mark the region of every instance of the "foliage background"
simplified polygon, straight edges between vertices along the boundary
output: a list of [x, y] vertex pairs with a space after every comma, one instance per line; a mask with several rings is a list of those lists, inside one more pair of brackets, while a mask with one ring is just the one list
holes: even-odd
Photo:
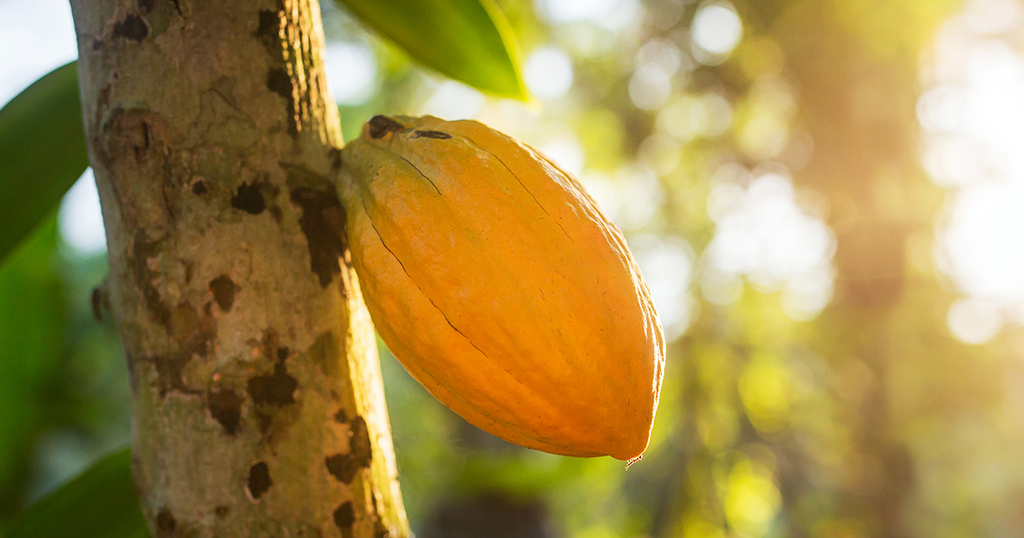
[[[714, 0], [503, 0], [499, 2], [524, 50], [526, 83], [536, 97], [530, 104], [491, 98], [419, 67], [395, 46], [365, 30], [346, 12], [324, 4], [331, 77], [348, 139], [374, 114], [433, 114], [448, 118], [476, 117], [535, 146], [578, 175], [626, 234], [654, 293], [671, 341], [655, 435], [644, 459], [626, 472], [617, 460], [562, 458], [510, 446], [471, 427], [431, 398], [381, 346], [387, 394], [407, 509], [418, 536], [726, 537], [1019, 536], [1024, 524], [1024, 349], [1020, 218], [1012, 217], [1023, 137], [1011, 124], [1022, 115], [1024, 6], [1012, 0]], [[22, 508], [131, 436], [127, 374], [112, 324], [93, 320], [88, 295], [106, 274], [102, 245], [89, 235], [90, 186], [86, 177], [55, 214], [0, 269], [0, 528]]]

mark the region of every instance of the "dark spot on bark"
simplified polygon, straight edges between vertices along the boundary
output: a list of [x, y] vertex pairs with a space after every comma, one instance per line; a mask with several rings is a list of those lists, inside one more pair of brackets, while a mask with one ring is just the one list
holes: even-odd
[[280, 6], [278, 10], [259, 10], [258, 25], [255, 35], [260, 41], [268, 53], [276, 64], [284, 64], [284, 46], [281, 39], [280, 34], [283, 6]]
[[221, 424], [227, 434], [232, 436], [237, 433], [240, 422], [240, 409], [243, 402], [242, 396], [238, 394], [230, 387], [226, 387], [216, 391], [211, 391], [208, 395], [208, 408], [213, 418]]
[[349, 428], [349, 452], [355, 459], [355, 463], [362, 467], [369, 467], [374, 455], [373, 445], [370, 444], [370, 432], [367, 428], [367, 421], [358, 415], [348, 424]]
[[212, 316], [209, 303], [205, 304], [201, 315], [189, 302], [182, 302], [176, 307], [172, 316], [172, 334], [178, 342], [182, 357], [188, 361], [194, 354], [205, 358], [209, 351], [210, 344], [216, 335], [216, 323]]
[[257, 499], [265, 493], [273, 483], [269, 474], [269, 468], [265, 462], [260, 461], [253, 465], [250, 469], [247, 485], [250, 494], [254, 500]]
[[235, 297], [235, 293], [240, 289], [227, 275], [222, 275], [209, 282], [209, 289], [218, 305], [222, 311], [227, 312], [232, 308]]
[[341, 531], [343, 536], [351, 536], [352, 532], [352, 527], [355, 522], [355, 516], [353, 504], [350, 500], [341, 504], [333, 513], [334, 522]]
[[263, 332], [260, 342], [262, 356], [269, 360], [273, 360], [275, 350], [280, 347], [280, 338], [278, 332], [273, 328], [266, 328]]
[[424, 131], [420, 130], [416, 130], [411, 137], [413, 139], [419, 138], [444, 139], [450, 139], [452, 135], [438, 131], [428, 130]]
[[405, 129], [405, 126], [393, 119], [382, 115], [377, 115], [370, 119], [368, 131], [371, 138], [375, 139], [379, 139], [383, 137], [388, 133], [397, 132]]
[[[105, 114], [109, 107], [109, 101], [111, 90], [111, 84], [106, 84], [99, 92], [97, 100], [97, 105], [95, 111], [94, 120], [98, 126], [100, 125], [104, 114]], [[93, 50], [101, 50], [103, 46], [103, 42], [98, 40], [93, 42]], [[100, 154], [101, 158], [107, 153], [101, 150]], [[97, 48], [97, 42], [99, 45]]]
[[273, 328], [266, 328], [263, 333], [260, 343], [260, 355], [265, 362], [278, 361], [274, 364], [272, 373], [251, 377], [247, 383], [248, 393], [253, 402], [253, 413], [264, 442], [271, 447], [287, 435], [288, 431], [297, 418], [300, 407], [290, 406], [297, 402], [296, 397], [299, 382], [287, 373], [286, 360], [290, 353], [287, 347], [281, 346], [278, 332]]
[[323, 190], [303, 187], [291, 190], [291, 200], [302, 207], [303, 213], [299, 221], [301, 229], [306, 237], [311, 261], [311, 269], [318, 276], [321, 287], [326, 288], [341, 271], [340, 260], [347, 248], [345, 237], [345, 214], [335, 192], [329, 187]]
[[268, 10], [259, 10], [258, 29], [257, 27], [256, 36], [261, 37], [265, 37], [278, 38], [280, 27], [280, 19], [279, 12]]
[[297, 114], [293, 84], [291, 79], [286, 70], [282, 68], [273, 68], [268, 72], [267, 79], [267, 85], [268, 89], [284, 98], [287, 102], [286, 111], [288, 118], [288, 132], [294, 137], [298, 135]]
[[204, 181], [198, 179], [192, 186], [192, 192], [197, 195], [201, 196], [207, 194], [209, 191]]
[[138, 15], [134, 14], [129, 14], [121, 21], [115, 24], [113, 30], [113, 38], [123, 38], [135, 41], [140, 44], [149, 34], [149, 29], [148, 25], [144, 19]]
[[[162, 253], [162, 237], [150, 237], [146, 230], [138, 221], [137, 209], [132, 201], [141, 196], [150, 196], [163, 190], [163, 207], [154, 207], [147, 210], [166, 211], [167, 220], [173, 220], [174, 212], [168, 201], [166, 190], [172, 179], [168, 156], [170, 150], [163, 140], [168, 128], [159, 115], [147, 110], [114, 108], [108, 113], [102, 128], [103, 136], [99, 136], [96, 151], [99, 161], [109, 167], [132, 166], [132, 175], [112, 184], [116, 202], [120, 207], [127, 228], [134, 231], [131, 245], [132, 251], [128, 261], [147, 308], [157, 321], [166, 326], [170, 318], [170, 308], [164, 304], [155, 282], [162, 276], [159, 265], [151, 267], [150, 262]], [[137, 177], [149, 178], [153, 181], [142, 182], [132, 181]]]
[[173, 389], [185, 394], [202, 395], [202, 391], [190, 389], [184, 383], [183, 372], [188, 362], [195, 356], [206, 357], [209, 351], [211, 342], [216, 338], [216, 322], [210, 312], [210, 303], [204, 306], [202, 313], [198, 312], [189, 302], [181, 302], [171, 313], [167, 325], [168, 333], [176, 342], [178, 350], [166, 355], [146, 357], [139, 360], [151, 363], [156, 369], [162, 396]]
[[343, 158], [341, 149], [336, 148], [332, 148], [330, 152], [330, 156], [332, 165], [332, 169], [336, 171], [341, 169], [342, 161]]
[[273, 417], [272, 415], [257, 409], [256, 412], [257, 424], [261, 434], [264, 436], [268, 436], [273, 425]]
[[174, 536], [177, 526], [176, 520], [168, 508], [165, 507], [158, 512], [156, 520], [156, 526], [159, 537]]
[[178, 354], [173, 355], [161, 355], [143, 358], [143, 361], [150, 362], [156, 368], [161, 396], [166, 395], [167, 392], [174, 390], [184, 393], [190, 393], [184, 382], [183, 373], [185, 363], [189, 360]]
[[215, 507], [215, 515], [220, 518], [225, 518], [229, 514], [230, 510], [228, 506], [224, 505], [219, 505]]
[[248, 384], [248, 391], [254, 403], [261, 405], [272, 405], [280, 407], [294, 403], [294, 393], [298, 386], [297, 379], [287, 374], [286, 369], [282, 362], [274, 365], [274, 371], [273, 375], [256, 376], [249, 379]]
[[185, 284], [187, 285], [191, 283], [193, 279], [194, 275], [194, 261], [188, 260], [181, 260], [185, 266]]
[[150, 268], [148, 260], [161, 253], [162, 239], [150, 240], [144, 230], [140, 228], [135, 231], [133, 242], [133, 250], [134, 258], [132, 262], [136, 280], [142, 291], [144, 301], [148, 310], [158, 322], [169, 328], [171, 319], [171, 308], [165, 304], [154, 282], [159, 276], [159, 271]]
[[232, 207], [246, 212], [255, 215], [262, 213], [267, 208], [261, 190], [259, 183], [243, 183], [238, 187], [235, 195], [233, 195], [230, 201]]
[[103, 49], [104, 43], [102, 40], [98, 39], [94, 39], [92, 43], [92, 50], [94, 51], [98, 51]]
[[372, 505], [373, 516], [374, 520], [374, 538], [391, 538], [392, 535], [389, 529], [384, 526], [382, 519], [378, 510], [378, 503], [374, 502]]
[[174, 6], [176, 11], [180, 17], [184, 17], [184, 15], [180, 5], [179, 0], [171, 0]]
[[147, 14], [153, 10], [155, 4], [155, 0], [138, 0], [138, 5], [139, 9], [143, 14]]
[[350, 452], [349, 454], [337, 454], [326, 458], [325, 463], [329, 473], [342, 483], [348, 484], [352, 481], [360, 467], [353, 456]]
[[[344, 345], [333, 331], [324, 331], [304, 353], [303, 362], [317, 365], [327, 377], [333, 379], [346, 378], [348, 366], [344, 351], [342, 349]], [[339, 399], [332, 390], [332, 397], [336, 403]], [[347, 419], [343, 419], [342, 423], [347, 424]]]
[[368, 432], [367, 424], [363, 418], [357, 414], [350, 423], [350, 453], [354, 458], [357, 465], [361, 467], [368, 467], [372, 459], [372, 447]]
[[345, 425], [348, 421], [348, 416], [346, 411], [344, 408], [340, 408], [335, 414], [333, 418], [337, 422]]

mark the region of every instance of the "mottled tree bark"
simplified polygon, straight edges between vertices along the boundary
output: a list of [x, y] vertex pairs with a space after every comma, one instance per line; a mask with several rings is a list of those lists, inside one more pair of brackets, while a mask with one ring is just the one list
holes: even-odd
[[330, 99], [322, 69], [323, 37], [317, 0], [72, 0], [80, 53], [79, 74], [90, 157], [98, 182], [107, 232], [110, 272], [105, 290], [128, 357], [134, 400], [133, 475], [153, 536], [225, 537], [258, 536], [356, 537], [409, 535], [399, 490], [372, 328], [346, 255], [343, 212], [330, 181], [340, 163], [341, 134], [336, 108]]

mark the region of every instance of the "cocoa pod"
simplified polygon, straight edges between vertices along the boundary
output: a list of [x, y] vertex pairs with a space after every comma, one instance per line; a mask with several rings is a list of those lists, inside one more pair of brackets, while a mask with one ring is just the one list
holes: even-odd
[[380, 337], [413, 377], [444, 404], [476, 426], [509, 442], [552, 453], [576, 456], [608, 455], [625, 460], [637, 458], [647, 447], [659, 396], [664, 360], [664, 337], [649, 291], [620, 231], [607, 219], [579, 182], [537, 151], [475, 121], [448, 122], [432, 117], [376, 117], [365, 125], [360, 136], [344, 148], [338, 190], [346, 210], [349, 245], [362, 294]]

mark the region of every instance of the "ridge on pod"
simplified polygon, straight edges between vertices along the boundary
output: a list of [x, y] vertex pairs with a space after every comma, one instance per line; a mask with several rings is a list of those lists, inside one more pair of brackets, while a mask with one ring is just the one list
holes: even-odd
[[604, 215], [577, 179], [531, 148], [476, 121], [449, 122], [432, 117], [375, 117], [365, 124], [359, 137], [344, 148], [337, 186], [344, 208], [351, 256], [363, 296], [378, 333], [409, 373], [440, 401], [474, 425], [509, 442], [551, 453], [583, 457], [609, 455], [626, 461], [638, 458], [648, 445], [660, 391], [665, 352], [662, 330], [648, 289], [620, 231]]

